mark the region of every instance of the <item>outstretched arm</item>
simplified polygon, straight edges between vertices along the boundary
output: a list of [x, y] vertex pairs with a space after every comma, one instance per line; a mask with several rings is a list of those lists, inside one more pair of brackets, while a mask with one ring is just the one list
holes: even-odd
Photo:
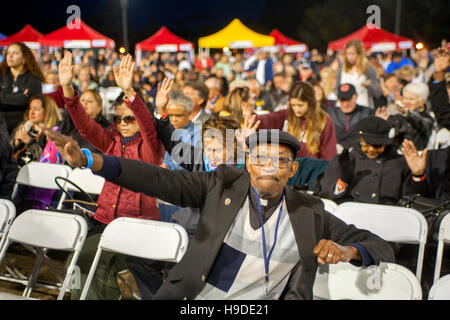
[[146, 105], [136, 94], [132, 86], [133, 75], [135, 68], [135, 62], [133, 62], [131, 55], [128, 54], [121, 62], [120, 67], [114, 70], [114, 74], [116, 83], [123, 91], [128, 99], [125, 100], [125, 104], [132, 110], [134, 114], [144, 141], [143, 147], [144, 149], [144, 154], [151, 155], [151, 159], [162, 159], [163, 153], [162, 147], [157, 135], [155, 124], [153, 117]]
[[63, 91], [65, 104], [68, 112], [74, 124], [81, 135], [97, 149], [105, 152], [113, 140], [111, 133], [106, 129], [105, 129], [93, 119], [91, 119], [80, 102], [80, 97], [76, 95], [72, 85], [74, 74], [74, 67], [72, 64], [72, 55], [69, 51], [60, 62], [59, 67], [59, 78]]
[[[215, 183], [217, 172], [208, 173], [204, 172], [197, 173], [193, 173], [183, 170], [170, 171], [145, 162], [93, 153], [91, 170], [95, 173], [103, 176], [109, 181], [137, 193], [142, 193], [151, 197], [155, 197], [167, 202], [183, 207], [201, 208], [208, 193]], [[58, 150], [72, 167], [86, 167], [88, 164], [88, 159], [79, 147], [75, 140], [50, 129], [41, 126], [41, 128], [49, 140], [53, 141]]]

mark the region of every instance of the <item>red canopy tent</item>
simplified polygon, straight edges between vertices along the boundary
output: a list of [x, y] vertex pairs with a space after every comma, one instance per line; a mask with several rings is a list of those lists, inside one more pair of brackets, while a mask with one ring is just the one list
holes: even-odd
[[80, 29], [75, 28], [71, 29], [67, 26], [65, 26], [48, 34], [39, 40], [39, 43], [43, 46], [65, 48], [79, 48], [83, 49], [94, 48], [114, 48], [115, 44], [113, 40], [96, 31], [80, 20]]
[[303, 52], [307, 50], [307, 45], [301, 42], [292, 39], [286, 36], [276, 29], [273, 29], [269, 35], [275, 38], [275, 46], [277, 46], [284, 47], [284, 51], [289, 52]]
[[343, 50], [348, 41], [355, 39], [360, 40], [364, 43], [365, 48], [373, 52], [378, 51], [389, 51], [407, 49], [412, 49], [414, 44], [413, 40], [408, 38], [395, 35], [382, 29], [377, 29], [375, 25], [370, 28], [366, 25], [358, 30], [344, 37], [331, 42], [328, 44], [328, 48], [335, 51], [339, 50]]
[[32, 49], [39, 49], [40, 45], [38, 42], [44, 35], [32, 27], [31, 25], [27, 24], [23, 29], [16, 33], [4, 39], [0, 40], [0, 47], [5, 47], [15, 42], [21, 42], [25, 44]]
[[192, 43], [177, 36], [170, 31], [164, 26], [150, 37], [146, 39], [141, 42], [137, 43], [135, 48], [136, 50], [145, 51], [170, 52], [187, 51], [191, 51], [194, 47]]

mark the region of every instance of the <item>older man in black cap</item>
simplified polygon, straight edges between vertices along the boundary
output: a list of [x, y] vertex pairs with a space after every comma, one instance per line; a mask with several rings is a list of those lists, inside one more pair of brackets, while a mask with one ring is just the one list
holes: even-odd
[[361, 106], [356, 104], [357, 96], [355, 87], [351, 84], [347, 83], [340, 85], [338, 92], [338, 107], [334, 108], [328, 108], [327, 110], [334, 124], [336, 132], [337, 143], [341, 145], [345, 149], [349, 148], [358, 135], [355, 125], [362, 119], [373, 114], [373, 110], [367, 107]]
[[199, 226], [184, 257], [170, 272], [168, 277], [153, 299], [313, 299], [312, 290], [318, 264], [328, 263], [349, 262], [359, 265], [377, 264], [381, 261], [389, 262], [394, 260], [392, 248], [384, 240], [369, 232], [345, 223], [326, 211], [322, 202], [319, 198], [302, 193], [286, 185], [287, 180], [294, 175], [299, 166], [293, 159], [300, 147], [298, 140], [290, 134], [277, 130], [260, 130], [248, 137], [246, 142], [249, 149], [246, 167], [241, 168], [225, 165], [219, 166], [215, 172], [202, 172], [170, 171], [143, 162], [97, 154], [85, 156], [71, 139], [49, 130], [44, 131], [55, 144], [68, 162], [74, 166], [91, 167], [94, 172], [119, 185], [135, 192], [140, 192], [183, 207], [192, 207], [201, 209]]
[[319, 195], [333, 200], [339, 203], [349, 201], [396, 205], [403, 195], [410, 193], [423, 193], [426, 188], [426, 184], [413, 176], [404, 157], [396, 153], [396, 147], [391, 144], [391, 138], [395, 135], [388, 122], [376, 116], [370, 116], [361, 120], [354, 128], [357, 136], [349, 149], [345, 149], [340, 155], [336, 155], [330, 162], [319, 184], [320, 188]]

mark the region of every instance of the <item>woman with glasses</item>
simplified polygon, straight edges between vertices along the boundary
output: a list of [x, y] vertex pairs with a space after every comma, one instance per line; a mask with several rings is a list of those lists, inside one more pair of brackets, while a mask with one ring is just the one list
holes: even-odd
[[350, 201], [379, 204], [396, 205], [402, 196], [410, 193], [423, 194], [426, 189], [425, 176], [414, 176], [409, 168], [405, 158], [397, 153], [397, 149], [391, 142], [392, 133], [391, 127], [387, 121], [376, 116], [370, 116], [363, 119], [357, 124], [359, 137], [352, 147], [335, 156], [330, 162], [324, 174], [318, 184], [318, 193], [320, 197], [331, 199], [338, 203]]
[[[74, 124], [81, 135], [98, 150], [106, 154], [143, 161], [157, 165], [161, 164], [163, 153], [162, 146], [158, 139], [152, 115], [146, 105], [132, 88], [132, 83], [135, 65], [130, 54], [123, 58], [118, 69], [114, 70], [115, 80], [117, 84], [123, 91], [127, 98], [116, 104], [114, 123], [106, 130], [90, 117], [88, 109], [72, 87], [72, 82], [74, 74], [71, 53], [67, 53], [60, 63], [59, 68], [59, 79], [63, 89], [65, 104]], [[78, 261], [82, 274], [88, 274], [101, 233], [110, 222], [119, 217], [130, 217], [155, 220], [161, 220], [155, 199], [117, 186], [109, 182], [105, 182], [103, 189], [97, 200], [98, 207], [93, 217], [94, 229], [87, 238], [82, 252]], [[115, 277], [118, 272], [126, 268], [124, 255], [106, 255], [101, 261], [105, 268], [98, 268], [99, 272], [94, 276], [93, 285], [88, 293], [87, 299], [118, 299], [120, 295], [120, 290]], [[73, 289], [71, 299], [78, 299], [82, 291]], [[85, 149], [84, 153], [89, 154], [89, 150]]]

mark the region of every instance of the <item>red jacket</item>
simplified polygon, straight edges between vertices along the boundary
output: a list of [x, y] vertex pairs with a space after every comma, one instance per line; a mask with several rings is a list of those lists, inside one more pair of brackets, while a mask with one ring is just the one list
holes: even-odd
[[[319, 152], [315, 154], [311, 153], [304, 142], [300, 141], [301, 148], [296, 157], [305, 157], [316, 158], [329, 161], [335, 156], [337, 152], [336, 145], [336, 135], [334, 125], [329, 115], [327, 113], [327, 120], [323, 132], [321, 133], [320, 140]], [[256, 121], [260, 120], [261, 121], [259, 129], [276, 129], [283, 130], [284, 125], [289, 115], [289, 111], [287, 109], [262, 115], [257, 115]]]
[[[107, 129], [102, 128], [101, 126], [88, 116], [79, 100], [78, 94], [75, 98], [71, 99], [64, 98], [67, 109], [74, 123], [81, 135], [97, 149], [105, 154], [128, 158], [147, 162], [156, 165], [161, 164], [164, 151], [158, 138], [154, 121], [150, 112], [142, 101], [138, 96], [132, 103], [127, 103], [127, 105], [133, 112], [138, 123], [140, 130], [134, 139], [124, 145], [123, 138], [114, 124]], [[130, 217], [156, 220], [160, 220], [159, 212], [157, 208], [155, 199], [123, 188], [106, 181], [98, 200], [98, 208], [94, 217], [97, 220], [106, 224], [119, 217]]]

